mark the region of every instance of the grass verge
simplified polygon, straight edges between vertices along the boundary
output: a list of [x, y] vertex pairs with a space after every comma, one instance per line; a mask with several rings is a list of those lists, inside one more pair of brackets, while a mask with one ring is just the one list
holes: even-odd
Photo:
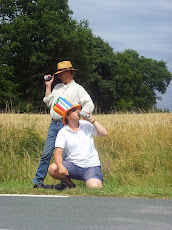
[[[85, 188], [85, 184], [80, 181], [75, 181], [77, 189], [68, 189], [63, 191], [38, 189], [33, 189], [31, 182], [36, 172], [39, 163], [42, 150], [47, 134], [50, 122], [51, 121], [49, 115], [33, 114], [0, 114], [0, 160], [1, 164], [0, 175], [0, 193], [39, 194], [50, 194], [94, 196], [138, 197], [157, 198], [172, 199], [172, 114], [120, 114], [98, 115], [94, 117], [108, 129], [108, 136], [104, 138], [99, 137], [95, 137], [95, 144], [99, 154], [102, 167], [102, 171], [104, 176], [104, 184], [103, 189], [99, 190]], [[45, 180], [45, 184], [52, 184], [57, 183], [48, 174]]]

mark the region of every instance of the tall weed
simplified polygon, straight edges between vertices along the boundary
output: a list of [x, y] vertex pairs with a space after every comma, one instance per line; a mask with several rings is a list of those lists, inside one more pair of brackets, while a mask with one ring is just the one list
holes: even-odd
[[[0, 132], [0, 157], [1, 167], [0, 182], [9, 182], [14, 181], [27, 182], [27, 183], [31, 180], [33, 176], [33, 172], [35, 171], [39, 161], [44, 143], [44, 140], [36, 130], [36, 126], [35, 121], [29, 122], [25, 120], [26, 124], [24, 126], [19, 119], [15, 124], [15, 120], [11, 121], [5, 118], [3, 123], [1, 119]], [[19, 118], [20, 120], [20, 116], [18, 113]], [[21, 124], [19, 126], [18, 122]]]
[[[104, 138], [100, 137], [95, 137], [95, 144], [100, 157], [104, 179], [104, 189], [110, 194], [122, 187], [140, 190], [140, 188], [146, 189], [147, 187], [164, 190], [167, 189], [168, 191], [172, 189], [172, 114], [164, 113], [157, 114], [121, 114], [95, 115], [96, 119], [108, 129], [108, 136]], [[12, 182], [31, 183], [37, 169], [45, 140], [51, 120], [49, 115], [29, 114], [0, 114], [0, 160], [1, 164], [0, 177], [0, 181], [6, 183]], [[44, 183], [55, 183], [48, 174]]]

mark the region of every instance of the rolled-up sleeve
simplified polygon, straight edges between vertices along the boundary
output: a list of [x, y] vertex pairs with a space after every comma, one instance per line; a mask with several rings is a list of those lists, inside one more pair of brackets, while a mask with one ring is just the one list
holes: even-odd
[[43, 99], [44, 104], [45, 103], [48, 108], [50, 108], [53, 102], [54, 97], [52, 92], [47, 98], [46, 95]]
[[78, 93], [78, 100], [82, 107], [82, 111], [89, 112], [91, 112], [92, 113], [94, 109], [94, 105], [92, 100], [90, 96], [82, 86], [81, 86]]

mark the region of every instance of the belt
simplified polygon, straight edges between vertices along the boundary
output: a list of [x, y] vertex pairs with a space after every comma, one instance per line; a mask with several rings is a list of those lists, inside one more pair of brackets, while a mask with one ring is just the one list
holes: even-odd
[[63, 120], [63, 118], [57, 119], [52, 118], [52, 121], [56, 123], [64, 121]]

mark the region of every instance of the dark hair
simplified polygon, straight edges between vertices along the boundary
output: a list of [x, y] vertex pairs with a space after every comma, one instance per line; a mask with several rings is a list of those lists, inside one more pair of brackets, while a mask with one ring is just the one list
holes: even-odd
[[65, 123], [68, 124], [68, 120], [65, 116]]
[[68, 119], [66, 117], [69, 113], [70, 110], [69, 110], [66, 115], [65, 118], [65, 123], [68, 124]]

